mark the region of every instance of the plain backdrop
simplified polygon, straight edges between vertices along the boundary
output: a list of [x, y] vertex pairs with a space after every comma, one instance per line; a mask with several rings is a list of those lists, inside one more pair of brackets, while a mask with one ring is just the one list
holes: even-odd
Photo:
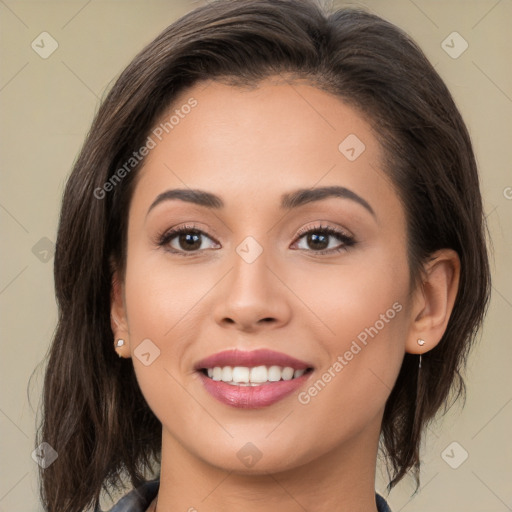
[[[4, 0], [0, 2], [1, 41], [0, 46], [1, 177], [0, 188], [1, 263], [0, 276], [1, 352], [0, 432], [1, 464], [0, 477], [0, 512], [39, 511], [37, 465], [31, 458], [44, 368], [39, 367], [28, 390], [29, 376], [44, 359], [57, 321], [53, 284], [53, 250], [63, 187], [102, 97], [134, 55], [175, 19], [203, 3], [182, 1], [86, 1], [22, 1]], [[504, 512], [512, 509], [512, 450], [510, 439], [512, 412], [512, 344], [510, 338], [512, 310], [512, 279], [509, 267], [512, 257], [512, 71], [512, 0], [363, 0], [359, 2], [338, 2], [334, 5], [361, 5], [403, 28], [418, 42], [450, 89], [470, 131], [479, 164], [484, 205], [494, 245], [493, 274], [493, 296], [478, 346], [471, 354], [467, 375], [468, 397], [465, 407], [456, 406], [429, 431], [422, 450], [422, 487], [412, 499], [412, 479], [406, 479], [387, 497], [393, 512]], [[377, 490], [385, 491], [383, 474], [378, 473]], [[52, 44], [59, 46], [48, 56]], [[44, 36], [44, 50], [38, 41]]]

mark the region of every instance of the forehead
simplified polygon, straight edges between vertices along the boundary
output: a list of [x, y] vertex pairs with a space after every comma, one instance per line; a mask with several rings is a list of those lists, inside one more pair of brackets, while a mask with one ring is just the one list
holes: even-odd
[[277, 202], [283, 193], [295, 188], [335, 185], [340, 185], [374, 198], [391, 199], [396, 195], [381, 167], [381, 147], [369, 124], [360, 113], [343, 102], [340, 98], [305, 83], [280, 81], [268, 78], [251, 89], [232, 86], [213, 81], [201, 82], [181, 92], [175, 99], [171, 108], [162, 115], [149, 135], [154, 144], [139, 172], [136, 194], [145, 196], [146, 203], [167, 188], [184, 188], [205, 189], [242, 204], [250, 199], [267, 202], [271, 199]]

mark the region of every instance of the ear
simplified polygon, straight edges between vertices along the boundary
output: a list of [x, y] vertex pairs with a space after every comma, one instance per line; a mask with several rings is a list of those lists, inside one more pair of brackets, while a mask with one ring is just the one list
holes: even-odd
[[[406, 344], [406, 353], [421, 354], [435, 347], [440, 341], [446, 329], [456, 299], [460, 275], [460, 260], [457, 252], [451, 249], [442, 249], [434, 253], [424, 268], [423, 283], [417, 287], [414, 293], [412, 324]], [[426, 341], [423, 345], [418, 344], [418, 339]]]
[[[111, 327], [114, 334], [114, 346], [116, 351], [120, 357], [130, 357], [130, 347], [128, 323], [126, 313], [126, 307], [124, 297], [124, 284], [117, 269], [114, 269], [112, 274], [111, 289]], [[118, 340], [124, 340], [124, 344], [120, 346], [117, 346]]]

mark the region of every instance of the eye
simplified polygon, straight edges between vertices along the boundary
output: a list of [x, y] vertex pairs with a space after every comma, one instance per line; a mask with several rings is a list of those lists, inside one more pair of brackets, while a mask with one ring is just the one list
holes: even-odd
[[166, 248], [169, 252], [185, 256], [191, 255], [207, 248], [203, 245], [204, 238], [206, 238], [213, 242], [212, 245], [217, 244], [201, 230], [193, 226], [182, 226], [167, 231], [159, 237], [158, 245]]
[[[346, 250], [355, 244], [355, 241], [353, 237], [340, 230], [327, 226], [323, 226], [319, 225], [306, 230], [299, 231], [299, 240], [305, 239], [302, 247], [298, 246], [300, 250], [308, 250], [308, 246], [313, 247], [313, 252], [316, 254], [329, 254], [338, 253]], [[333, 237], [342, 243], [331, 244]]]

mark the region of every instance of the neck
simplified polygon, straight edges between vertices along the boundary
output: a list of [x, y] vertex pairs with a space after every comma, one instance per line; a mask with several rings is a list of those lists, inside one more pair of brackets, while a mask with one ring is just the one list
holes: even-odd
[[270, 509], [282, 512], [296, 512], [306, 510], [310, 512], [377, 512], [375, 500], [375, 470], [381, 417], [363, 431], [356, 434], [343, 445], [330, 450], [298, 466], [278, 472], [262, 469], [256, 472], [257, 465], [249, 472], [229, 468], [223, 469], [213, 465], [188, 450], [181, 444], [164, 428], [162, 434], [162, 455], [159, 492], [156, 512], [180, 510], [191, 512], [233, 512], [241, 510], [248, 512], [266, 512]]

